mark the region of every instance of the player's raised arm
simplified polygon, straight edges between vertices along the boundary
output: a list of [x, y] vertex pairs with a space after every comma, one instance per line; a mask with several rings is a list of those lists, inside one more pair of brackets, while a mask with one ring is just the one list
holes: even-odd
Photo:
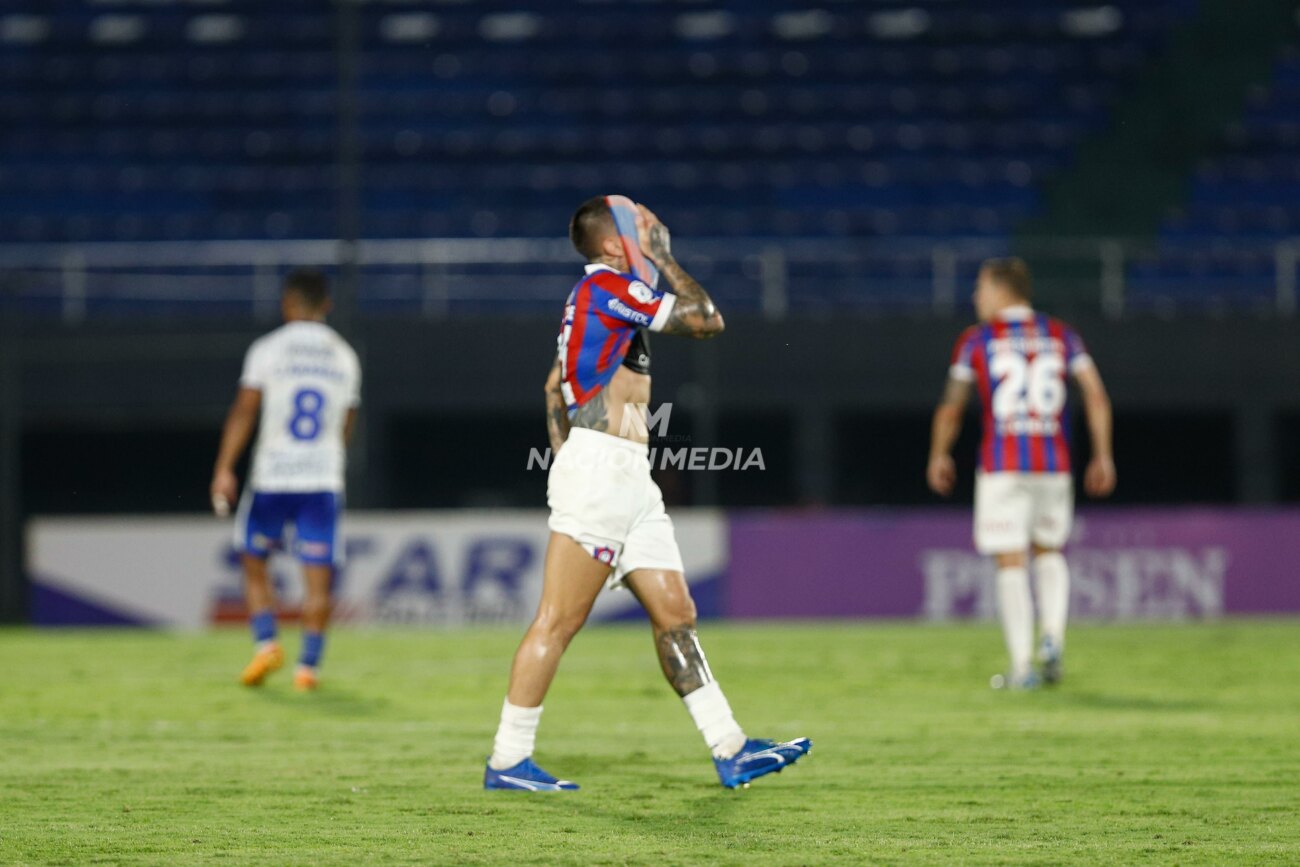
[[1106, 498], [1116, 487], [1117, 476], [1113, 458], [1113, 427], [1111, 402], [1095, 364], [1085, 364], [1075, 371], [1075, 377], [1081, 391], [1092, 445], [1092, 457], [1084, 475], [1084, 487], [1089, 496]]
[[214, 511], [223, 517], [238, 498], [238, 480], [234, 473], [234, 467], [248, 444], [257, 421], [261, 404], [262, 392], [257, 389], [241, 387], [228, 413], [224, 426], [210, 488], [210, 494]]
[[927, 469], [927, 483], [934, 492], [945, 497], [951, 494], [956, 484], [956, 468], [951, 452], [961, 430], [964, 413], [971, 393], [971, 384], [967, 381], [950, 376], [933, 417], [930, 453]]
[[687, 336], [699, 339], [711, 338], [722, 332], [725, 327], [723, 318], [710, 296], [676, 261], [671, 254], [669, 232], [656, 215], [643, 205], [638, 205], [637, 225], [643, 252], [651, 259], [670, 283], [676, 296], [675, 304], [661, 333]]
[[547, 430], [553, 456], [568, 438], [570, 427], [566, 404], [562, 391], [562, 378], [559, 358], [557, 356], [547, 377], [544, 388], [546, 407]]

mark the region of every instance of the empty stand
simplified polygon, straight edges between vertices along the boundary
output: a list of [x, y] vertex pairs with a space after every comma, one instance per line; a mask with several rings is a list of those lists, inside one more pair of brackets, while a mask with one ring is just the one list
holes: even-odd
[[[1181, 17], [1190, 14], [1194, 0], [1128, 0], [1104, 4], [1003, 0], [974, 4], [921, 0], [793, 9], [778, 2], [596, 4], [364, 3], [360, 88], [364, 237], [556, 237], [581, 197], [618, 190], [650, 202], [681, 235], [780, 239], [841, 237], [879, 246], [885, 259], [845, 268], [829, 263], [793, 288], [811, 303], [839, 304], [912, 299], [933, 280], [912, 254], [888, 255], [893, 240], [979, 239], [1002, 245], [1014, 227], [1038, 210], [1041, 181], [1067, 164], [1079, 139], [1104, 124], [1108, 108]], [[336, 234], [336, 67], [332, 16], [314, 2], [52, 2], [33, 13], [0, 14], [0, 242], [51, 242], [328, 238]], [[397, 290], [368, 284], [376, 299]], [[1254, 142], [1254, 121], [1246, 119], [1243, 136]]]

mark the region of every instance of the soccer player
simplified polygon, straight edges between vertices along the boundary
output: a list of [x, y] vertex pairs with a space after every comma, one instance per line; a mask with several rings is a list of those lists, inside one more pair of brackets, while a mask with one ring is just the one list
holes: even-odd
[[650, 476], [645, 412], [650, 399], [649, 351], [646, 330], [703, 339], [722, 333], [724, 321], [707, 292], [671, 257], [669, 232], [650, 210], [637, 206], [638, 245], [667, 279], [675, 293], [665, 293], [635, 278], [606, 198], [597, 196], [581, 205], [570, 222], [570, 239], [590, 264], [567, 299], [556, 359], [545, 385], [548, 432], [554, 457], [547, 480], [550, 536], [544, 563], [544, 584], [538, 610], [515, 655], [494, 748], [485, 771], [484, 788], [548, 791], [578, 789], [577, 784], [554, 777], [533, 763], [532, 756], [544, 698], [568, 643], [583, 625], [602, 586], [626, 586], [648, 612], [663, 673], [686, 706], [711, 751], [720, 782], [731, 789], [796, 762], [812, 747], [806, 738], [783, 743], [748, 738], [734, 718], [729, 704], [707, 663], [696, 632], [696, 609], [683, 574], [682, 561], [660, 490]]
[[[1030, 270], [1020, 258], [988, 259], [980, 269], [973, 300], [980, 323], [967, 329], [957, 341], [945, 391], [934, 416], [927, 480], [934, 492], [947, 497], [955, 486], [956, 472], [951, 454], [973, 386], [979, 391], [983, 409], [983, 433], [975, 495], [974, 540], [979, 552], [996, 558], [998, 607], [1010, 660], [1008, 674], [994, 677], [993, 684], [1024, 690], [1061, 679], [1069, 596], [1069, 569], [1061, 551], [1071, 532], [1074, 499], [1067, 425], [1067, 374], [1075, 379], [1083, 395], [1093, 455], [1084, 475], [1084, 488], [1091, 497], [1107, 497], [1117, 484], [1112, 452], [1112, 416], [1110, 402], [1100, 376], [1077, 333], [1067, 325], [1033, 310]], [[1028, 570], [1030, 550], [1038, 600], [1040, 674], [1033, 669], [1034, 613]]]
[[272, 550], [281, 545], [286, 525], [293, 526], [294, 551], [302, 565], [306, 591], [302, 610], [303, 640], [293, 686], [300, 690], [315, 690], [330, 610], [330, 592], [336, 558], [336, 535], [343, 502], [346, 445], [352, 436], [360, 400], [360, 365], [355, 351], [325, 321], [331, 302], [325, 277], [316, 271], [296, 270], [284, 282], [280, 304], [285, 324], [254, 342], [246, 355], [238, 392], [226, 420], [211, 483], [212, 506], [219, 516], [227, 514], [239, 488], [234, 468], [260, 418], [260, 428], [252, 462], [251, 478], [238, 505], [234, 541], [242, 556], [246, 598], [256, 650], [240, 679], [245, 685], [256, 686], [283, 664], [274, 615], [274, 593], [269, 579], [267, 561]]

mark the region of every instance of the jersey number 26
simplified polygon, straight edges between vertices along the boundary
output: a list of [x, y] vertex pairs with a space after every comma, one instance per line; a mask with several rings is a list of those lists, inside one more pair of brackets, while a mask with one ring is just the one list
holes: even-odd
[[992, 399], [993, 416], [1002, 419], [1030, 414], [1040, 417], [1053, 417], [1059, 414], [1065, 404], [1066, 390], [1063, 377], [1064, 361], [1059, 355], [1052, 353], [1039, 354], [1031, 360], [1016, 352], [999, 352], [992, 357], [988, 371], [996, 381]]

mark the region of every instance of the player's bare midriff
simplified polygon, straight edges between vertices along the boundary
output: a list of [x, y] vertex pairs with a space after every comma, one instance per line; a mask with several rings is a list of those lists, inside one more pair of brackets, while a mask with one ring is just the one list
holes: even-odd
[[621, 365], [608, 384], [573, 413], [570, 419], [571, 426], [586, 428], [640, 443], [648, 443], [648, 434], [645, 422], [651, 391], [651, 376], [634, 372]]

